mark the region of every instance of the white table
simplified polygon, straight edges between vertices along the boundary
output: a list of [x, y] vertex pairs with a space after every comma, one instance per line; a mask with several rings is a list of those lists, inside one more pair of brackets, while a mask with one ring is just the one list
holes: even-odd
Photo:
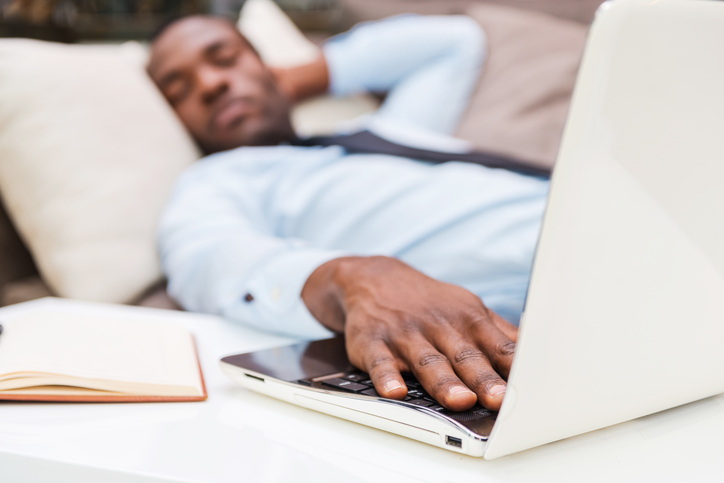
[[237, 326], [215, 317], [143, 308], [82, 303], [56, 299], [42, 300], [0, 309], [0, 322], [52, 303], [100, 314], [114, 313], [150, 320], [173, 320], [190, 328], [196, 335], [210, 399], [200, 403], [103, 404], [0, 403], [0, 483], [231, 482], [349, 482], [366, 481], [403, 483], [417, 481], [445, 483], [471, 482], [568, 481], [576, 482], [669, 481], [724, 481], [724, 395], [712, 398], [651, 416], [492, 461], [461, 456], [417, 442], [280, 402], [234, 386], [220, 371], [217, 360], [225, 355], [287, 343], [291, 340], [268, 335]]

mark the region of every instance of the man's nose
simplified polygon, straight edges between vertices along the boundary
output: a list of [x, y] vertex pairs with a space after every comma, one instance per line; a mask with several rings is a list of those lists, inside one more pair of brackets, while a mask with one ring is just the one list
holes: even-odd
[[209, 66], [205, 66], [197, 71], [197, 82], [204, 102], [208, 104], [212, 103], [220, 96], [227, 92], [229, 88], [228, 76], [222, 70]]

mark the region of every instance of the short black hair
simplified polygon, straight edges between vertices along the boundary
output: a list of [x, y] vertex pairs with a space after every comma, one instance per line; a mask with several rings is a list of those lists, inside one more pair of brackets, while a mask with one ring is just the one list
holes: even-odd
[[151, 34], [148, 38], [149, 44], [153, 44], [163, 33], [173, 25], [180, 21], [195, 17], [200, 17], [204, 18], [217, 19], [228, 23], [239, 35], [248, 47], [254, 52], [256, 56], [262, 58], [255, 46], [237, 29], [233, 20], [225, 16], [205, 14], [196, 14], [178, 15], [170, 16], [160, 22], [156, 29]]
[[151, 43], [155, 42], [167, 29], [178, 22], [189, 18], [196, 17], [208, 18], [220, 20], [228, 23], [229, 25], [234, 26], [234, 21], [228, 17], [219, 15], [196, 13], [192, 13], [190, 14], [180, 14], [168, 16], [161, 21], [148, 37], [148, 42]]
[[170, 26], [183, 19], [191, 15], [171, 15], [163, 19], [156, 27], [148, 37], [148, 42], [152, 43], [166, 31]]

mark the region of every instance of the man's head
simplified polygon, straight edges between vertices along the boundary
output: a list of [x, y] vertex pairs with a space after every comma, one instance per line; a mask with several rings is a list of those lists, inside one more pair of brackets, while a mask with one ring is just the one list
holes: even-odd
[[242, 146], [272, 145], [291, 138], [294, 134], [290, 119], [290, 104], [278, 89], [271, 71], [263, 63], [251, 45], [230, 22], [215, 17], [193, 16], [175, 21], [160, 32], [152, 43], [148, 72], [190, 132], [206, 152], [210, 153]]

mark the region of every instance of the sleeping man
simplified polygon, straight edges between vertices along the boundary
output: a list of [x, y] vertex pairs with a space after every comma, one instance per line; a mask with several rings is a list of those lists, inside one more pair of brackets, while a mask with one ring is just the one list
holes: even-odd
[[548, 180], [507, 170], [454, 161], [436, 164], [417, 158], [357, 151], [337, 145], [320, 146], [296, 136], [290, 121], [290, 103], [327, 91], [340, 95], [364, 91], [387, 93], [381, 109], [362, 124], [364, 129], [394, 142], [439, 152], [460, 146], [450, 137], [476, 83], [484, 56], [484, 36], [477, 24], [465, 17], [399, 17], [360, 26], [324, 44], [320, 58], [308, 65], [285, 70], [269, 69], [234, 26], [221, 19], [196, 16], [178, 20], [161, 31], [153, 41], [148, 72], [207, 156], [193, 166], [180, 178], [159, 227], [159, 248], [171, 295], [189, 310], [216, 314], [267, 331], [310, 339], [344, 333], [351, 363], [369, 373], [377, 391], [384, 397], [403, 399], [407, 391], [400, 372], [412, 372], [433, 397], [449, 409], [464, 410], [478, 403], [497, 411], [504, 397], [534, 253], [547, 196]]

